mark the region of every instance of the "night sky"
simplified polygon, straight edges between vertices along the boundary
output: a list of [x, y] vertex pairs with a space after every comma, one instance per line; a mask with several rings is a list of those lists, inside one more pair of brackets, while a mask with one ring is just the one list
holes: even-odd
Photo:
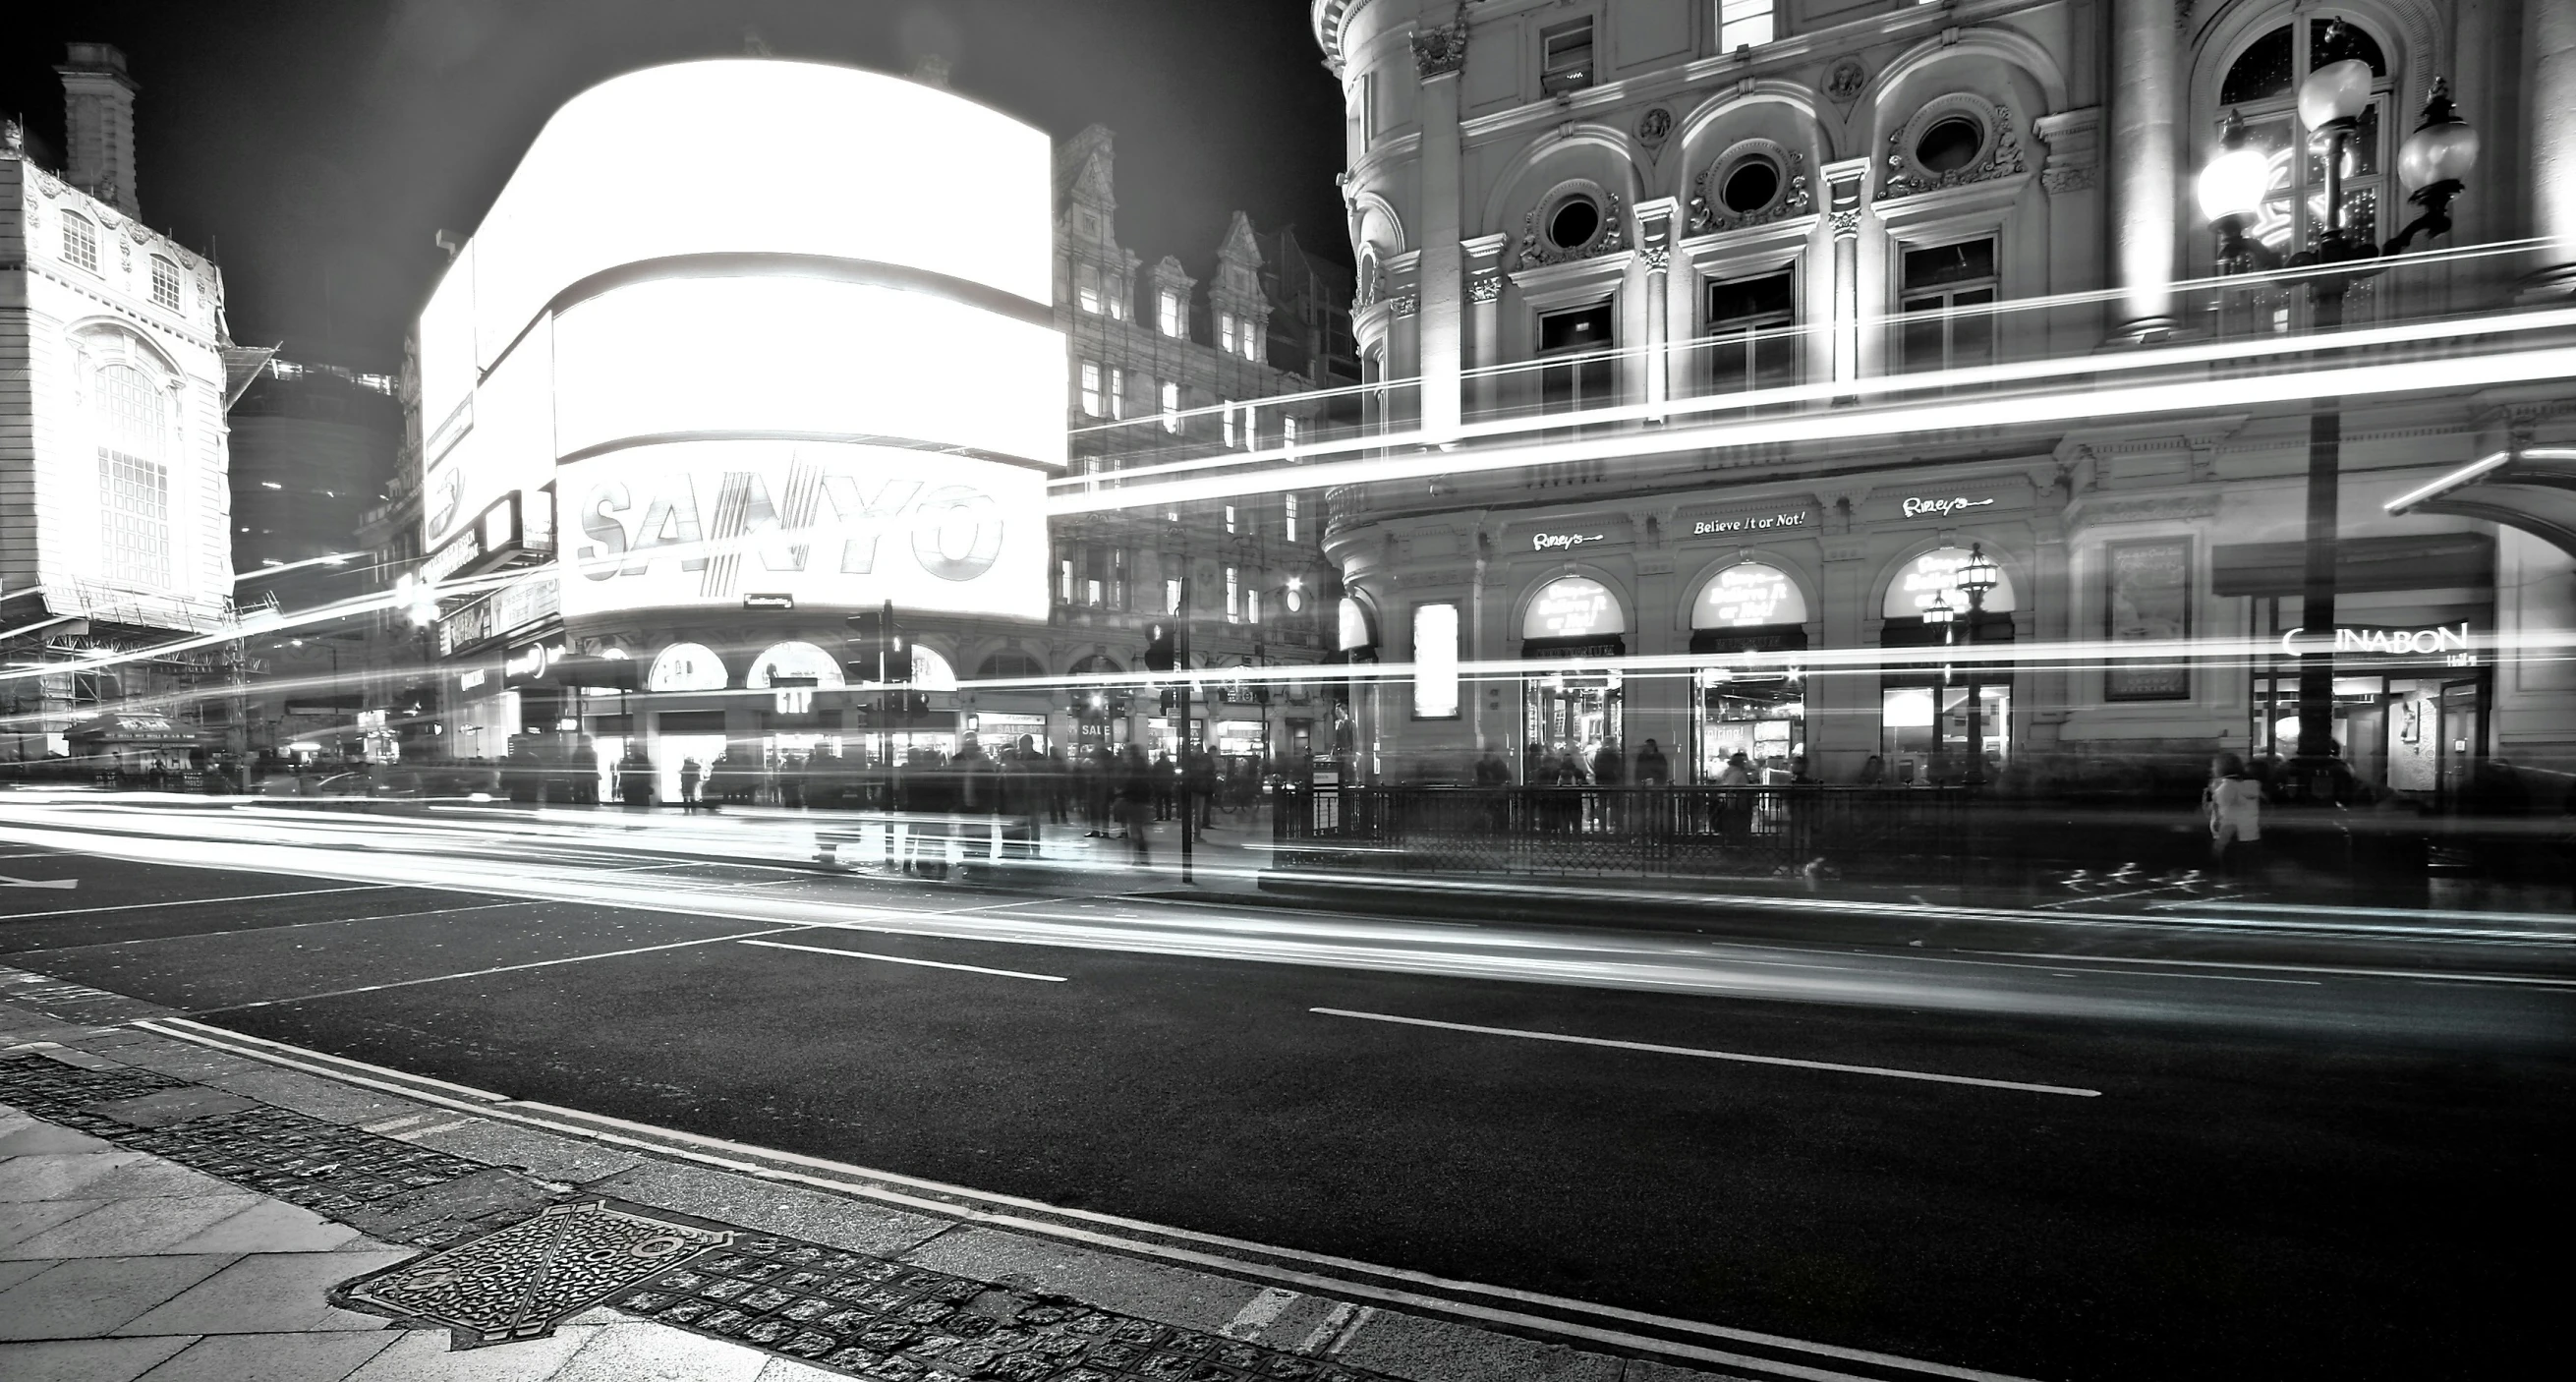
[[[923, 51], [950, 57], [952, 88], [1064, 138], [1096, 120], [1117, 131], [1121, 238], [1148, 263], [1168, 251], [1204, 277], [1231, 210], [1244, 209], [1264, 231], [1293, 222], [1310, 251], [1348, 261], [1334, 178], [1342, 159], [1340, 95], [1308, 33], [1304, 0], [85, 0], [21, 6], [0, 46], [0, 110], [22, 112], [37, 143], [61, 150], [62, 91], [52, 69], [68, 39], [119, 45], [137, 82], [137, 180], [144, 220], [220, 258], [235, 338], [260, 345], [286, 341], [288, 355], [386, 370], [444, 255], [433, 246], [434, 229], [473, 230], [545, 119], [572, 94], [622, 71], [669, 61], [744, 53], [748, 30], [774, 54], [904, 72]], [[727, 111], [672, 111], [671, 120], [724, 121]], [[794, 132], [742, 131], [745, 138], [794, 138]]]

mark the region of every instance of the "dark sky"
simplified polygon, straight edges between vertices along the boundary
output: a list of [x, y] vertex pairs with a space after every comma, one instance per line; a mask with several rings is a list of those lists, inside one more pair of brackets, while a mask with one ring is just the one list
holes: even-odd
[[[1309, 249], [1347, 262], [1334, 176], [1341, 166], [1340, 96], [1307, 32], [1304, 0], [76, 0], [23, 7], [0, 46], [0, 110], [20, 111], [45, 147], [61, 149], [61, 90], [52, 69], [68, 39], [119, 45], [138, 84], [138, 190], [145, 220], [220, 256], [235, 337], [249, 343], [287, 342], [288, 354], [387, 369], [442, 257], [432, 230], [474, 228], [544, 120], [568, 97], [608, 76], [659, 62], [743, 53], [747, 28], [775, 53], [903, 72], [923, 50], [951, 57], [953, 88], [1062, 137], [1096, 121], [1117, 131], [1121, 238], [1147, 261], [1174, 252], [1203, 277], [1231, 210], [1244, 209], [1264, 231], [1293, 221]], [[725, 111], [672, 111], [672, 120], [724, 120]]]

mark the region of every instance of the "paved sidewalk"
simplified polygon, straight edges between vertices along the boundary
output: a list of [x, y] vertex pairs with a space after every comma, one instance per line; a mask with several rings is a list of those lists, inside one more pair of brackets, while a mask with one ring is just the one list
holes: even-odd
[[123, 996], [0, 967], [0, 1377], [10, 1382], [391, 1382], [395, 1379], [768, 1382], [855, 1377], [874, 1382], [1486, 1382], [1687, 1382], [1704, 1374], [1086, 1245], [939, 1199], [935, 1190], [802, 1175], [752, 1148], [699, 1156], [674, 1135], [595, 1119], [379, 1071], [373, 1078], [319, 1056], [188, 1023]]

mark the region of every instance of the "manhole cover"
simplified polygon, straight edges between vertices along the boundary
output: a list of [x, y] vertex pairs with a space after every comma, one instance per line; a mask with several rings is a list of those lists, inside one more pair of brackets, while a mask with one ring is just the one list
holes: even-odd
[[593, 1203], [553, 1206], [531, 1219], [346, 1284], [339, 1294], [353, 1308], [450, 1327], [460, 1348], [542, 1337], [561, 1321], [706, 1250], [730, 1244], [734, 1234], [659, 1221]]

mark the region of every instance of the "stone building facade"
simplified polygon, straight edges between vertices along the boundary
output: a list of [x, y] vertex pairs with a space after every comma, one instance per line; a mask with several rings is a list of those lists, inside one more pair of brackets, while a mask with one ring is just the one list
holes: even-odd
[[[2245, 120], [2273, 181], [2250, 236], [2283, 253], [2313, 242], [2324, 210], [2322, 158], [2298, 156], [2294, 90], [2309, 71], [2350, 56], [2370, 72], [2343, 209], [2374, 244], [2415, 214], [2395, 169], [2434, 78], [2447, 77], [2486, 147], [2442, 247], [2510, 244], [2511, 251], [2393, 260], [2346, 300], [2352, 328], [2396, 333], [2438, 315], [2473, 319], [2563, 301], [2576, 229], [2576, 8], [2561, 0], [2170, 3], [2166, 0], [1313, 0], [1314, 33], [1347, 98], [1345, 195], [1358, 270], [1356, 331], [1384, 476], [1335, 490], [1328, 548], [1383, 659], [1408, 659], [1412, 634], [1454, 627], [1469, 674], [1454, 713], [1426, 714], [1402, 682], [1363, 695], [1364, 734], [1377, 772], [1459, 777], [1478, 753], [1636, 757], [1653, 738], [1681, 781], [1712, 780], [1735, 752], [1783, 771], [1801, 755], [1826, 782], [1996, 772], [2073, 781], [2161, 766], [2188, 775], [2214, 749], [2288, 754], [2300, 629], [2301, 553], [2313, 399], [2235, 384], [2312, 323], [2309, 292], [2222, 278], [2193, 187], [2231, 110]], [[2576, 769], [2576, 679], [2544, 652], [2576, 625], [2568, 552], [2522, 525], [2398, 502], [2470, 461], [2576, 437], [2566, 379], [2498, 368], [2342, 401], [2338, 639], [2359, 650], [2336, 679], [2336, 732], [2356, 770], [2384, 789], [2442, 801], [2485, 759]], [[2134, 377], [2201, 387], [2204, 406], [2115, 404]], [[2014, 386], [2009, 371], [2089, 359], [2102, 377]], [[1980, 553], [2001, 577], [1972, 611], [1955, 574]], [[2161, 663], [2120, 656], [2123, 643], [2207, 646]]]

